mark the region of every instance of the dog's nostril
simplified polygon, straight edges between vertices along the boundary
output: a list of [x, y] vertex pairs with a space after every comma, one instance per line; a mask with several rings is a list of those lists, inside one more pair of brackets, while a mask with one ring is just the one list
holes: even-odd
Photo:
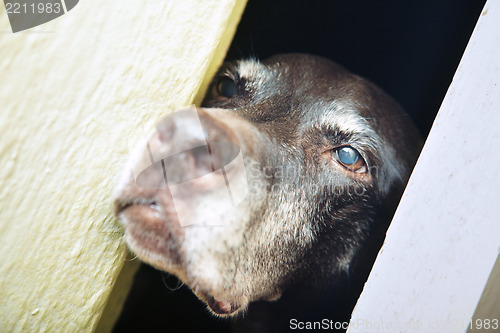
[[228, 142], [215, 142], [211, 143], [205, 142], [206, 144], [165, 157], [146, 168], [136, 177], [136, 184], [144, 188], [159, 188], [166, 185], [174, 185], [190, 181], [215, 172], [223, 168], [227, 171], [229, 171], [228, 165], [236, 158], [240, 151], [239, 146]]
[[192, 180], [212, 173], [226, 167], [229, 163], [235, 159], [239, 152], [239, 147], [234, 144], [226, 142], [220, 142], [208, 143], [202, 146], [196, 147], [175, 155], [167, 157], [163, 160], [165, 166], [168, 183], [172, 185]]
[[216, 156], [213, 156], [209, 144], [205, 147], [199, 147], [191, 150], [195, 163], [196, 169], [200, 170], [202, 174], [205, 174], [216, 171], [216, 163], [214, 160]]
[[176, 130], [176, 126], [174, 122], [160, 122], [157, 126], [158, 135], [160, 142], [165, 143], [171, 142], [174, 136]]
[[207, 146], [200, 146], [170, 157], [165, 159], [165, 166], [167, 170], [167, 176], [170, 183], [178, 183], [191, 180], [205, 175], [215, 171], [215, 165], [209, 149]]

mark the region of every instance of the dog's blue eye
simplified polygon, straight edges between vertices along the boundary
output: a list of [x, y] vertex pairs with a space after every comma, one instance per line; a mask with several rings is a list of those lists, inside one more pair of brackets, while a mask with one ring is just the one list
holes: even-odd
[[360, 156], [358, 152], [354, 149], [350, 147], [343, 147], [338, 150], [337, 151], [338, 157], [341, 162], [346, 165], [354, 165], [360, 158]]
[[224, 79], [220, 80], [217, 86], [217, 91], [219, 95], [226, 98], [230, 98], [235, 94], [236, 90], [236, 85], [234, 81], [229, 78], [222, 78]]
[[345, 167], [351, 171], [360, 172], [366, 172], [366, 165], [364, 160], [360, 154], [357, 150], [349, 146], [345, 146], [340, 148], [335, 151], [337, 156], [337, 160]]

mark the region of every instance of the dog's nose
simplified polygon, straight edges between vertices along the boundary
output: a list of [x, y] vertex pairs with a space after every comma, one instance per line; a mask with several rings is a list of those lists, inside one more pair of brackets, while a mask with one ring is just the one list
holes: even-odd
[[[161, 120], [157, 126], [156, 132], [148, 142], [147, 147], [147, 154], [151, 162], [150, 166], [141, 171], [137, 176], [136, 182], [140, 187], [160, 187], [176, 185], [192, 181], [214, 173], [221, 172], [225, 173], [227, 168], [240, 152], [236, 137], [231, 128], [224, 126], [224, 123], [211, 116], [203, 109], [194, 108], [175, 112]], [[206, 186], [218, 186], [217, 182], [205, 182]]]
[[211, 109], [190, 109], [174, 112], [159, 122], [155, 132], [141, 149], [142, 153], [140, 158], [132, 161], [133, 167], [132, 173], [135, 181], [135, 191], [145, 195], [153, 202], [159, 204], [159, 212], [169, 216], [169, 221], [177, 220], [180, 227], [194, 224], [203, 225], [221, 225], [223, 214], [231, 214], [236, 206], [244, 200], [248, 193], [248, 185], [243, 153], [240, 149], [238, 135], [223, 118], [226, 113]]

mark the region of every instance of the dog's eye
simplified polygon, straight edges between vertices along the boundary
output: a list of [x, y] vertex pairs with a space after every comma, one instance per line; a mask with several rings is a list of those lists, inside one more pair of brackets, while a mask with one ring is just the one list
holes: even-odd
[[367, 170], [366, 163], [363, 158], [357, 150], [353, 148], [348, 146], [344, 146], [337, 149], [333, 152], [335, 159], [339, 162], [346, 168], [351, 171], [359, 173], [365, 173]]
[[235, 94], [236, 90], [236, 86], [235, 82], [231, 79], [227, 77], [223, 78], [218, 82], [216, 86], [217, 92], [218, 95], [225, 98], [230, 98]]

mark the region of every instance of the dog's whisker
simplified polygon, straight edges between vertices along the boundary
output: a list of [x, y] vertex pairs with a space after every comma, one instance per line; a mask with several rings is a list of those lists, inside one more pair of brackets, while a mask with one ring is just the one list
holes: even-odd
[[[170, 274], [163, 272], [161, 272], [161, 276], [163, 285], [171, 292], [179, 290], [179, 289], [185, 284], [176, 277]], [[173, 278], [177, 281], [176, 282], [175, 286], [172, 287], [170, 286], [168, 281], [166, 280], [169, 278]]]

